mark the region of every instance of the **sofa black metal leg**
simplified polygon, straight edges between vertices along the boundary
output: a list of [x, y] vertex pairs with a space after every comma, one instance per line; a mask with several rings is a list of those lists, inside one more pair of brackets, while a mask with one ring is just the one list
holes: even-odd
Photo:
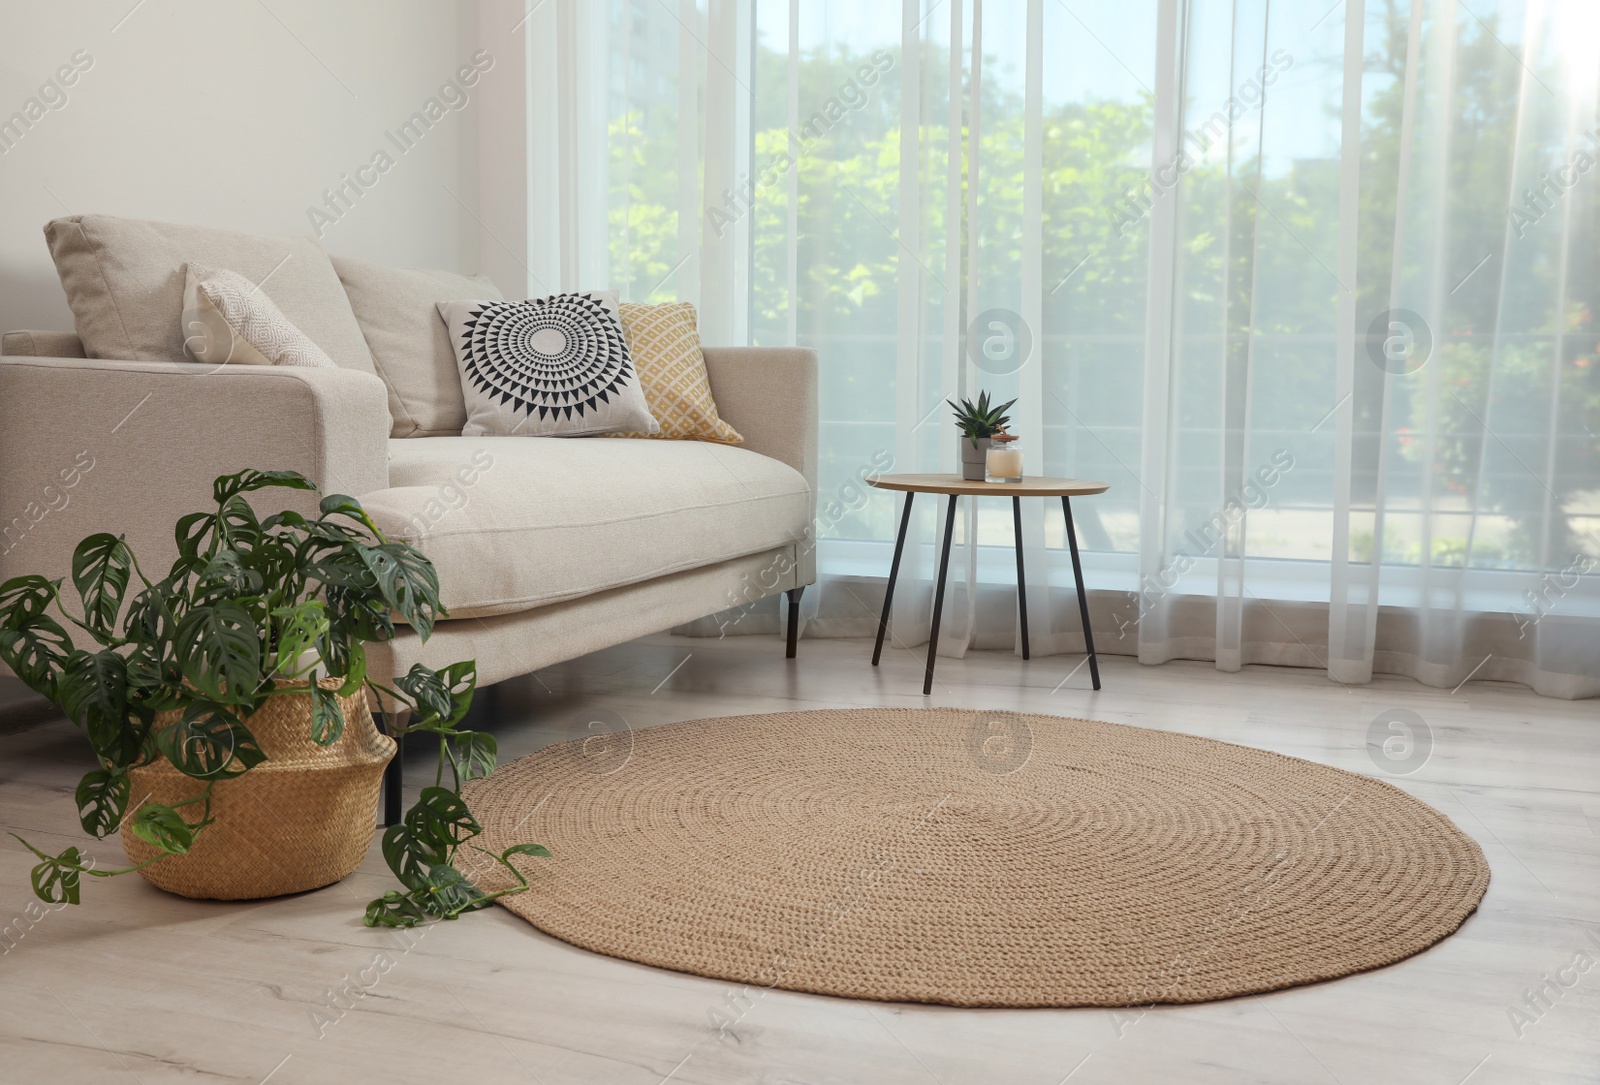
[[384, 810], [382, 824], [386, 826], [397, 824], [403, 819], [403, 778], [404, 736], [396, 732], [404, 725], [408, 713], [396, 714], [385, 712], [383, 716], [384, 729], [396, 742], [396, 751], [384, 772]]
[[786, 658], [796, 658], [799, 629], [799, 605], [806, 586], [786, 590], [788, 602]]

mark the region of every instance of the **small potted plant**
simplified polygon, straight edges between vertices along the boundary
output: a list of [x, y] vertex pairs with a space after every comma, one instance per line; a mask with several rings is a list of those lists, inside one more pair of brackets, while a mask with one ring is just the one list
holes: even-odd
[[[329, 885], [353, 872], [371, 845], [383, 769], [396, 750], [393, 739], [376, 731], [367, 691], [413, 710], [403, 733], [431, 732], [440, 740], [440, 775], [401, 822], [385, 831], [383, 853], [406, 892], [389, 892], [367, 907], [367, 925], [413, 925], [429, 915], [448, 919], [528, 885], [509, 857], [549, 853], [529, 843], [493, 855], [520, 883], [500, 893], [482, 894], [454, 867], [455, 850], [481, 831], [457, 792], [463, 781], [492, 772], [497, 751], [493, 736], [458, 729], [471, 701], [477, 673], [471, 660], [437, 671], [418, 665], [387, 689], [367, 676], [365, 643], [392, 639], [398, 616], [426, 639], [443, 610], [436, 571], [418, 550], [385, 537], [355, 499], [341, 495], [325, 496], [314, 519], [289, 510], [260, 519], [244, 495], [271, 487], [315, 491], [314, 484], [295, 472], [248, 471], [214, 480], [215, 509], [183, 516], [174, 528], [179, 555], [164, 579], [151, 581], [122, 537], [101, 533], [85, 538], [74, 553], [70, 578], [79, 601], [69, 608], [58, 581], [31, 574], [0, 583], [0, 660], [83, 729], [98, 762], [75, 789], [81, 825], [97, 839], [119, 832], [132, 864], [104, 870], [72, 846], [53, 856], [23, 841], [40, 861], [32, 873], [34, 891], [44, 901], [79, 903], [82, 876], [106, 877], [135, 871], [162, 888], [191, 897], [233, 899], [273, 896]], [[57, 615], [87, 636], [79, 647]], [[443, 787], [447, 762], [456, 788]]]
[[1016, 403], [1015, 399], [999, 406], [991, 406], [988, 391], [982, 391], [976, 404], [963, 398], [958, 405], [947, 400], [955, 414], [956, 421], [962, 435], [958, 443], [960, 447], [963, 479], [969, 481], [984, 481], [986, 456], [993, 436], [1004, 431], [1010, 420], [1006, 412]]

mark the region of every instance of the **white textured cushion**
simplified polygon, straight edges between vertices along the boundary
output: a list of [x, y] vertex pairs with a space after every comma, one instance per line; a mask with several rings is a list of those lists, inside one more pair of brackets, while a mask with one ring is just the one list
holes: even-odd
[[334, 363], [321, 349], [290, 322], [255, 283], [232, 271], [212, 269], [192, 262], [187, 266], [183, 323], [185, 352], [195, 360], [213, 365], [228, 364], [282, 365], [334, 368]]
[[502, 437], [391, 440], [390, 488], [360, 496], [364, 507], [386, 534], [414, 543], [437, 565], [444, 603], [456, 618], [515, 612], [795, 543], [806, 537], [811, 495], [803, 475], [781, 462], [741, 448], [702, 442], [657, 442], [615, 438], [565, 439]]
[[339, 367], [374, 373], [372, 358], [343, 288], [326, 253], [310, 238], [270, 238], [198, 227], [126, 219], [102, 215], [82, 215], [52, 220], [44, 231], [88, 358], [184, 362], [182, 319], [186, 264], [192, 261], [237, 272], [258, 285], [289, 321], [322, 349]]
[[558, 294], [519, 302], [454, 301], [440, 304], [458, 366], [468, 416], [462, 435], [577, 436], [627, 431], [657, 434], [661, 428], [649, 409], [628, 352], [614, 291]]
[[372, 355], [377, 371], [388, 388], [393, 437], [455, 436], [462, 433], [467, 417], [455, 355], [437, 303], [458, 300], [503, 300], [500, 291], [484, 275], [466, 276], [447, 271], [394, 268], [339, 256], [331, 257]]

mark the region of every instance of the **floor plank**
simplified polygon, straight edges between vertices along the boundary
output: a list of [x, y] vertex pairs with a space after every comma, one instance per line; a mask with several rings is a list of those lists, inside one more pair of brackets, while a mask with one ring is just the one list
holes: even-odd
[[[1242, 742], [1382, 778], [1445, 812], [1485, 847], [1494, 875], [1482, 908], [1457, 935], [1413, 959], [1373, 973], [1254, 998], [1147, 1010], [974, 1011], [756, 991], [589, 954], [548, 937], [500, 909], [400, 936], [361, 927], [362, 904], [391, 884], [376, 849], [346, 883], [291, 898], [238, 905], [184, 901], [128, 877], [86, 885], [86, 904], [28, 921], [30, 855], [9, 834], [0, 840], [0, 1015], [0, 1082], [237, 1082], [488, 1081], [799, 1085], [838, 1083], [1320, 1083], [1393, 1082], [1483, 1085], [1600, 1082], [1600, 966], [1530, 1010], [1527, 995], [1579, 958], [1600, 963], [1600, 715], [1594, 702], [1553, 702], [1513, 686], [1472, 682], [1452, 694], [1395, 678], [1344, 688], [1318, 672], [1256, 666], [1228, 675], [1200, 662], [1144, 667], [1122, 656], [1103, 660], [1104, 690], [1093, 692], [1078, 659], [981, 653], [940, 661], [934, 696], [922, 698], [920, 656], [895, 650], [874, 670], [868, 641], [805, 641], [792, 662], [773, 638], [687, 639], [658, 635], [484, 691], [471, 722], [496, 733], [506, 760], [566, 739], [599, 709], [619, 714], [634, 729], [708, 716], [822, 707], [947, 705], [1083, 716]], [[87, 843], [77, 829], [71, 792], [88, 759], [68, 723], [33, 712], [0, 732], [0, 825], [48, 844]], [[1372, 719], [1395, 707], [1416, 712], [1431, 733], [1432, 755], [1413, 774], [1393, 775], [1367, 745]], [[407, 761], [412, 786], [421, 783], [431, 752], [414, 747]], [[89, 844], [106, 864], [122, 859], [114, 845]]]

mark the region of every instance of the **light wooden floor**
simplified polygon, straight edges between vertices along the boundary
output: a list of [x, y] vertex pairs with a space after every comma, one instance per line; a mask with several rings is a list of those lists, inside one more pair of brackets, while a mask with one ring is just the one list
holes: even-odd
[[[407, 943], [360, 926], [361, 905], [389, 885], [377, 850], [347, 883], [295, 898], [244, 904], [197, 903], [167, 896], [131, 877], [89, 884], [85, 906], [44, 915], [0, 961], [0, 1082], [487, 1082], [792, 1085], [895, 1083], [1040, 1085], [1174, 1082], [1486, 1084], [1600, 1082], [1600, 967], [1565, 974], [1575, 982], [1518, 1033], [1510, 1016], [1530, 991], [1574, 962], [1600, 962], [1600, 705], [1543, 700], [1517, 688], [1472, 682], [1453, 694], [1393, 678], [1346, 690], [1319, 673], [1262, 667], [1225, 675], [1200, 662], [1145, 668], [1123, 657], [1104, 660], [1104, 691], [1089, 692], [1086, 667], [1054, 689], [1080, 660], [982, 654], [941, 662], [933, 704], [1077, 715], [1181, 731], [1267, 748], [1360, 772], [1382, 774], [1366, 750], [1368, 726], [1378, 713], [1399, 706], [1420, 713], [1434, 733], [1432, 760], [1397, 785], [1444, 811], [1485, 847], [1494, 876], [1484, 905], [1459, 933], [1426, 953], [1381, 971], [1256, 998], [1146, 1010], [979, 1011], [856, 1002], [777, 991], [731, 1004], [728, 985], [593, 955], [548, 938], [500, 908], [424, 929]], [[561, 739], [595, 707], [615, 710], [637, 728], [705, 716], [824, 706], [921, 704], [919, 662], [899, 651], [875, 672], [866, 641], [805, 641], [795, 663], [767, 636], [698, 641], [661, 635], [506, 684], [474, 710], [511, 758]], [[46, 844], [81, 842], [71, 797], [86, 751], [66, 722], [29, 723], [0, 739], [0, 824]], [[0, 838], [0, 925], [26, 914], [30, 858], [10, 836]], [[364, 992], [341, 1012], [329, 990], [350, 985]], [[728, 1038], [719, 1040], [713, 1015], [738, 1018]], [[95, 845], [107, 863], [121, 858], [114, 846]], [[373, 971], [380, 952], [393, 966]]]

